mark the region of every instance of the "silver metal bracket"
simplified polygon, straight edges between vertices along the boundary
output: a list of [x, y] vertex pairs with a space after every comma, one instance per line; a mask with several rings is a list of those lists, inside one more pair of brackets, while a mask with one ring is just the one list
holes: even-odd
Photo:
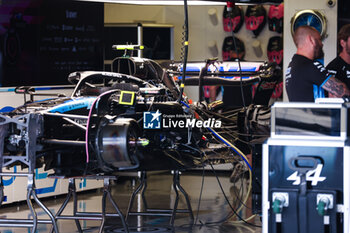
[[329, 204], [327, 207], [328, 209], [332, 209], [334, 205], [333, 203], [335, 202], [333, 201], [334, 199], [332, 194], [317, 194], [316, 202], [316, 206], [319, 202], [319, 201], [323, 200], [327, 200], [328, 198]]
[[283, 207], [288, 207], [289, 205], [289, 194], [286, 192], [275, 192], [273, 193], [272, 194], [272, 202], [274, 202], [276, 198], [277, 199], [278, 199], [283, 202]]

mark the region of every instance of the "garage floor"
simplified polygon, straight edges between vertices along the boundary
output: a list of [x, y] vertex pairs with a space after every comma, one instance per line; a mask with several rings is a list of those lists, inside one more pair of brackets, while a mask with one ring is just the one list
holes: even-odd
[[[252, 232], [261, 233], [261, 227], [256, 227], [243, 223], [237, 223], [237, 217], [226, 218], [233, 215], [221, 190], [216, 177], [211, 171], [205, 171], [205, 175], [204, 182], [202, 179], [202, 171], [195, 171], [191, 172], [186, 172], [181, 175], [181, 185], [188, 193], [193, 211], [195, 224], [191, 223], [188, 213], [177, 213], [174, 227], [169, 226], [170, 217], [166, 217], [154, 215], [150, 216], [129, 216], [128, 223], [130, 232], [168, 232], [215, 233], [236, 232], [245, 233]], [[175, 194], [172, 187], [172, 175], [168, 172], [160, 173], [158, 172], [148, 173], [148, 185], [146, 193], [146, 197], [148, 208], [161, 209], [170, 209], [174, 204], [175, 198]], [[111, 192], [122, 213], [126, 212], [131, 194], [135, 189], [139, 183], [137, 178], [125, 177], [120, 177], [116, 184], [113, 184]], [[239, 207], [241, 204], [238, 199], [243, 199], [245, 196], [244, 190], [248, 190], [247, 179], [241, 179], [234, 183], [229, 182], [230, 172], [217, 172], [222, 187], [230, 203]], [[101, 212], [101, 190], [94, 190], [82, 193], [78, 193], [78, 211], [87, 212]], [[0, 218], [26, 218], [30, 217], [30, 212], [25, 203], [18, 203], [0, 207]], [[118, 217], [108, 217], [106, 223], [104, 232], [125, 232]], [[43, 199], [44, 204], [55, 214], [64, 200], [64, 195], [59, 197]], [[73, 220], [58, 220], [58, 227], [60, 232], [78, 232]], [[85, 232], [98, 232], [101, 221], [84, 220], [79, 222]], [[0, 227], [0, 233], [31, 232], [29, 228]], [[143, 211], [143, 207], [141, 195], [137, 195], [134, 204], [132, 212], [138, 212]], [[250, 216], [249, 200], [247, 206], [242, 208], [239, 213], [244, 219]], [[51, 225], [39, 224], [37, 232], [49, 232]], [[248, 221], [259, 226], [261, 225], [260, 216], [257, 216]], [[179, 209], [185, 209], [186, 205], [185, 199], [181, 196], [179, 202]], [[72, 213], [72, 203], [70, 202], [63, 214], [68, 215]], [[38, 218], [48, 219], [42, 210], [38, 208]], [[109, 202], [107, 208], [108, 213], [113, 211]], [[202, 181], [203, 181], [203, 190], [201, 196], [201, 191]], [[241, 195], [238, 194], [241, 190]], [[199, 203], [200, 194], [201, 198]]]

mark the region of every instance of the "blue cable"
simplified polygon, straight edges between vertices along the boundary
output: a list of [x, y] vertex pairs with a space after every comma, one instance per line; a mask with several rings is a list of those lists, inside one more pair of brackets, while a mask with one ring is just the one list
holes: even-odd
[[[233, 147], [224, 140], [223, 140], [221, 136], [219, 135], [213, 130], [209, 127], [207, 127], [208, 130], [212, 132], [215, 136], [225, 144], [231, 148], [235, 153], [239, 154], [244, 161], [252, 172], [252, 168], [248, 161], [244, 158], [245, 157], [240, 154], [242, 153], [240, 153]], [[180, 102], [188, 108], [189, 108], [191, 107], [184, 102], [182, 101]]]
[[231, 148], [235, 153], [239, 154], [244, 161], [247, 165], [252, 172], [252, 168], [247, 160], [234, 148], [230, 145], [224, 140], [223, 141], [222, 137], [215, 132], [210, 128], [208, 127], [207, 129], [210, 131], [225, 144]]
[[191, 107], [184, 102], [182, 101], [180, 102], [188, 108], [189, 108]]

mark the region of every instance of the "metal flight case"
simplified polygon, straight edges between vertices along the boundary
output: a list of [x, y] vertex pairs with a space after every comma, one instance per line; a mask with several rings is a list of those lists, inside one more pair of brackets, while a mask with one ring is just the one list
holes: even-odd
[[322, 98], [315, 103], [276, 103], [271, 110], [271, 137], [263, 144], [263, 233], [309, 233], [313, 232], [324, 233], [350, 233], [349, 221], [350, 193], [350, 149], [348, 140], [349, 136], [349, 113], [350, 105], [341, 99], [326, 100]]

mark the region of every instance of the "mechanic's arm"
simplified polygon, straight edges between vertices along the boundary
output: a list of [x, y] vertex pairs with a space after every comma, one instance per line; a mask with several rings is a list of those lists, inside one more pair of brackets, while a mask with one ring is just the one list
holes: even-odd
[[332, 93], [332, 97], [340, 98], [344, 96], [349, 96], [350, 94], [350, 92], [346, 85], [344, 83], [337, 79], [333, 76], [331, 76], [322, 86], [322, 88], [329, 92], [331, 95]]

